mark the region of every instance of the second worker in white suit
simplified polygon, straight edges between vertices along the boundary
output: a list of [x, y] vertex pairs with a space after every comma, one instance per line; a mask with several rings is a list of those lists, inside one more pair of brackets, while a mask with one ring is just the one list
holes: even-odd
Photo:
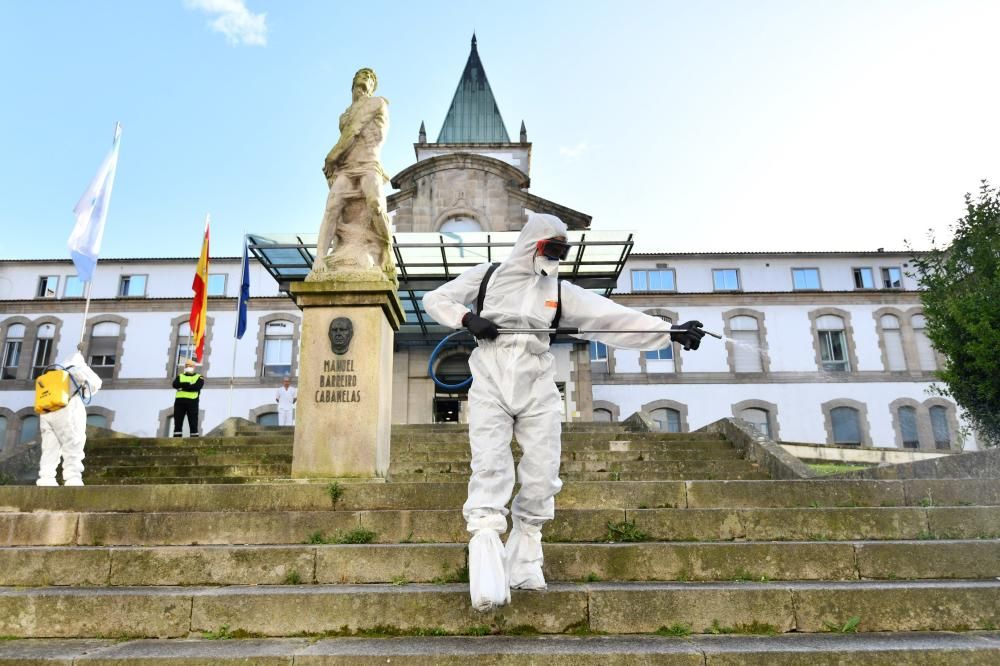
[[[474, 379], [469, 392], [469, 428], [472, 472], [463, 511], [471, 537], [469, 548], [470, 590], [473, 607], [484, 611], [509, 603], [510, 588], [543, 589], [541, 527], [554, 516], [554, 497], [563, 485], [559, 478], [562, 409], [548, 333], [498, 335], [498, 328], [550, 329], [557, 309], [561, 310], [560, 326], [609, 332], [578, 335], [624, 349], [657, 350], [678, 341], [686, 349], [697, 349], [703, 334], [700, 322], [683, 323], [684, 332], [670, 332], [667, 322], [621, 305], [570, 283], [557, 284], [558, 263], [568, 252], [566, 225], [555, 216], [530, 213], [509, 257], [489, 276], [482, 313], [472, 313], [469, 306], [475, 303], [490, 264], [477, 266], [423, 297], [424, 309], [440, 324], [454, 328], [467, 327], [479, 341], [468, 362]], [[524, 452], [516, 472], [521, 487], [511, 506], [513, 528], [504, 547], [499, 536], [507, 531], [507, 508], [516, 479], [510, 442], [513, 434]], [[641, 333], [616, 333], [623, 329], [650, 331]]]

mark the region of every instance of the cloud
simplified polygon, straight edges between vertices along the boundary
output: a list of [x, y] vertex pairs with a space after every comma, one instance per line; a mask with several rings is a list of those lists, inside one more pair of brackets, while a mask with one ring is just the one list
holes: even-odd
[[244, 0], [184, 0], [185, 7], [194, 10], [199, 10], [213, 17], [209, 20], [208, 24], [212, 30], [223, 34], [230, 45], [265, 46], [267, 41], [266, 13], [255, 14], [249, 11], [245, 4]]
[[560, 154], [571, 159], [577, 159], [590, 150], [589, 142], [583, 141], [571, 147], [564, 146], [560, 146], [559, 150]]

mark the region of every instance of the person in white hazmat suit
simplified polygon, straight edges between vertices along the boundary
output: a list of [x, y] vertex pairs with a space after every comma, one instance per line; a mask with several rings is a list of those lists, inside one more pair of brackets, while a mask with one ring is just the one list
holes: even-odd
[[[64, 486], [83, 486], [82, 476], [87, 419], [86, 408], [81, 395], [78, 391], [64, 407], [55, 411], [40, 414], [39, 419], [41, 442], [41, 452], [38, 486], [57, 486], [56, 471], [61, 459], [63, 467]], [[76, 382], [70, 385], [84, 387], [87, 396], [93, 396], [101, 389], [102, 381], [86, 363], [80, 351], [76, 352], [61, 364]]]
[[[684, 332], [670, 332], [667, 322], [618, 304], [571, 283], [557, 284], [558, 261], [568, 253], [566, 225], [554, 215], [530, 214], [508, 259], [500, 264], [488, 281], [482, 313], [471, 313], [469, 306], [475, 303], [490, 264], [479, 265], [424, 296], [424, 309], [440, 324], [454, 328], [465, 327], [479, 340], [469, 362], [473, 380], [468, 396], [472, 472], [463, 511], [469, 533], [470, 598], [476, 610], [487, 611], [510, 602], [510, 589], [545, 589], [541, 528], [554, 514], [554, 497], [563, 485], [559, 477], [561, 447], [561, 398], [555, 383], [554, 356], [549, 352], [550, 334], [498, 334], [498, 328], [550, 329], [561, 297], [561, 326], [610, 332], [583, 334], [577, 336], [626, 349], [655, 350], [679, 341], [686, 349], [697, 349], [703, 334], [700, 322], [683, 323]], [[507, 531], [507, 506], [516, 480], [511, 445], [512, 434], [524, 452], [516, 472], [521, 487], [511, 506], [513, 527], [504, 547], [499, 536]], [[650, 331], [639, 333], [617, 333], [620, 329]]]

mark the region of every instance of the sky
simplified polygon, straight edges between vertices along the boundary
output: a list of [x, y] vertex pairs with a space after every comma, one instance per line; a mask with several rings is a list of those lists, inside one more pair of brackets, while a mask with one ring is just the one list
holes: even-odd
[[120, 158], [102, 250], [102, 257], [197, 256], [206, 212], [212, 215], [212, 255], [236, 256], [244, 233], [316, 233], [326, 196], [322, 159], [338, 138], [337, 117], [350, 103], [350, 77], [363, 65], [377, 70], [380, 95], [390, 100], [391, 126], [381, 160], [391, 175], [410, 165], [421, 120], [436, 139], [476, 33], [480, 54], [509, 133], [515, 139], [523, 119], [532, 145], [532, 193], [593, 216], [593, 229], [635, 231], [637, 251], [810, 251], [926, 248], [928, 229], [947, 241], [950, 224], [963, 213], [963, 193], [977, 190], [983, 177], [1000, 184], [1000, 86], [996, 86], [1000, 2], [895, 0], [681, 2], [658, 0], [506, 2], [275, 0], [41, 0], [0, 2], [0, 258], [64, 258], [75, 206], [111, 145], [115, 121], [123, 123]]

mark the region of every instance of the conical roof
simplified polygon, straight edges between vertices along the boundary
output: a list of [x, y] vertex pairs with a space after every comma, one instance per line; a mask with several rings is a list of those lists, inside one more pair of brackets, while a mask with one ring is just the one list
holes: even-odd
[[477, 50], [476, 38], [473, 34], [470, 54], [443, 125], [437, 139], [437, 143], [511, 143]]

